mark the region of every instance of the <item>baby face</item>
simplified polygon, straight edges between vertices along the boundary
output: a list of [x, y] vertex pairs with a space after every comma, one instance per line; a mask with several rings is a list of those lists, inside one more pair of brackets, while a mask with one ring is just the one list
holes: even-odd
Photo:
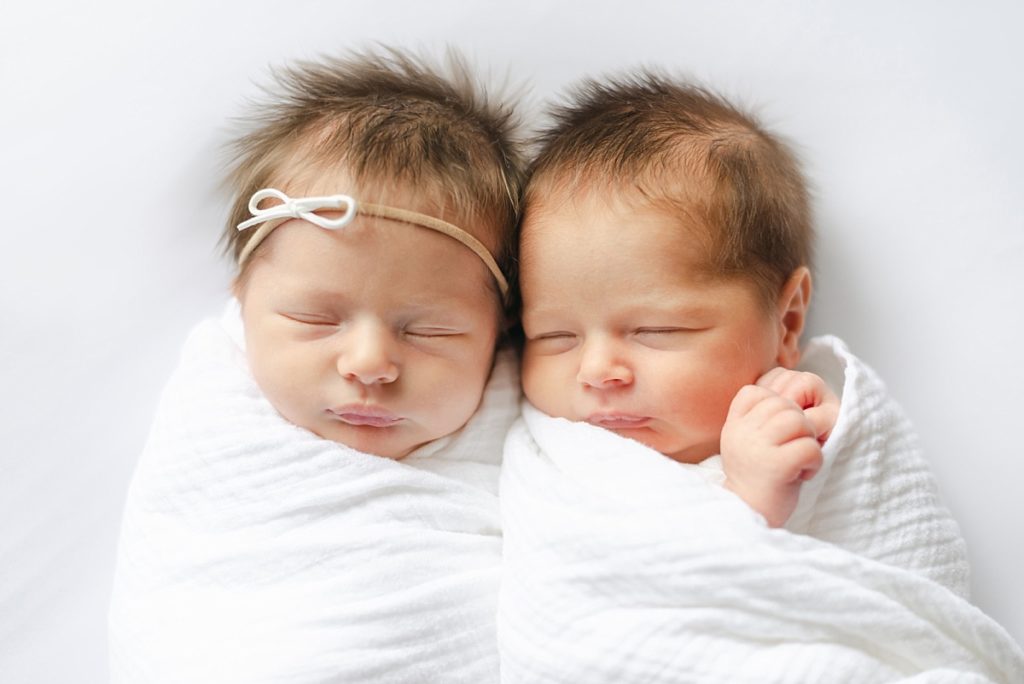
[[[499, 330], [499, 303], [488, 270], [474, 253], [458, 242], [435, 231], [403, 223], [359, 215], [346, 228], [330, 231], [296, 219], [276, 228], [254, 257], [239, 288], [249, 364], [258, 385], [282, 417], [323, 437], [372, 454], [399, 459], [424, 444], [460, 429], [477, 409], [489, 374]], [[421, 207], [404, 205], [392, 199], [392, 205], [422, 211]]]
[[652, 208], [636, 208], [626, 201], [587, 198], [530, 208], [523, 230], [520, 276], [523, 299], [523, 324], [527, 338], [523, 369], [524, 394], [539, 409], [553, 416], [589, 422], [643, 443], [675, 459], [692, 464], [719, 452], [719, 438], [730, 404], [738, 390], [778, 364], [783, 327], [763, 306], [751, 285], [738, 281], [700, 277], [701, 254], [692, 235], [676, 218]]

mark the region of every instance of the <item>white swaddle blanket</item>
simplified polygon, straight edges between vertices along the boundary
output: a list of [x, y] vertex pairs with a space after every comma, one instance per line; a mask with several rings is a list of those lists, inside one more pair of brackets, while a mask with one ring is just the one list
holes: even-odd
[[124, 519], [110, 619], [111, 661], [114, 682], [247, 682], [493, 682], [499, 680], [494, 621], [500, 572], [501, 537], [497, 490], [502, 441], [519, 408], [518, 378], [512, 353], [500, 353], [479, 410], [460, 432], [425, 446], [400, 462], [364, 454], [322, 439], [283, 420], [260, 393], [246, 366], [237, 307], [231, 307], [221, 320], [202, 323], [190, 335], [178, 367], [164, 391], [152, 431], [130, 489]]
[[499, 603], [498, 634], [503, 682], [590, 684], [633, 682], [928, 682], [1024, 682], [1024, 654], [1003, 629], [965, 600], [967, 576], [964, 546], [956, 526], [936, 497], [934, 484], [903, 415], [875, 375], [834, 338], [818, 338], [806, 350], [805, 367], [822, 375], [843, 396], [839, 420], [824, 450], [825, 466], [804, 490], [788, 530], [771, 529], [739, 499], [719, 485], [722, 475], [710, 461], [698, 466], [680, 465], [640, 444], [593, 426], [549, 417], [527, 405], [507, 439], [501, 487], [504, 534], [504, 576]]

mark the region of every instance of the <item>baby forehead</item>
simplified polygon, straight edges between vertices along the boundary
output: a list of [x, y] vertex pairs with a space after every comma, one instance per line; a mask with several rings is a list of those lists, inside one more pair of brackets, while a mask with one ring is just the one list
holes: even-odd
[[[488, 274], [487, 266], [465, 244], [440, 231], [408, 221], [369, 213], [355, 213], [350, 223], [336, 229], [327, 229], [302, 218], [289, 219], [272, 232], [267, 240], [269, 249], [266, 258], [275, 263], [283, 270], [314, 279], [322, 272], [351, 271], [357, 268], [404, 275], [394, 286], [417, 277], [446, 276], [452, 272]], [[328, 211], [322, 213], [327, 219], [341, 211]]]
[[308, 307], [312, 310], [344, 315], [365, 310], [371, 310], [400, 318], [414, 318], [426, 316], [443, 316], [454, 319], [474, 314], [477, 310], [477, 301], [486, 299], [464, 289], [458, 290], [442, 287], [431, 289], [420, 287], [407, 287], [400, 285], [375, 292], [373, 297], [340, 283], [291, 282], [280, 289], [280, 300], [295, 306]]
[[555, 249], [572, 255], [612, 253], [624, 258], [639, 252], [664, 252], [686, 263], [707, 261], [716, 232], [703, 207], [687, 200], [677, 201], [652, 197], [635, 192], [622, 193], [588, 190], [582, 193], [553, 195], [543, 200], [538, 199], [526, 207], [520, 238], [520, 250], [525, 259]]
[[468, 249], [449, 237], [427, 229], [370, 217], [361, 217], [341, 230], [330, 231], [300, 220], [294, 220], [274, 231], [267, 240], [267, 249], [255, 256], [248, 278], [249, 282], [259, 283], [259, 291], [276, 298], [335, 309], [355, 309], [365, 306], [403, 310], [469, 307], [491, 308], [501, 300], [496, 286], [485, 265]]

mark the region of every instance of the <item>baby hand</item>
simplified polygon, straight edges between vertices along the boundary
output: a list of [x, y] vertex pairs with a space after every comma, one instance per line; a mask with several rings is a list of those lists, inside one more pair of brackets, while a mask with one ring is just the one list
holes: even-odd
[[794, 401], [804, 412], [814, 429], [818, 442], [823, 445], [826, 441], [837, 420], [841, 401], [820, 376], [812, 373], [791, 370], [781, 367], [776, 367], [763, 375], [756, 381], [756, 385], [770, 390], [776, 394]]
[[[733, 400], [721, 434], [721, 454], [726, 477], [725, 486], [763, 516], [771, 527], [781, 527], [796, 508], [801, 484], [812, 477], [821, 468], [822, 456], [820, 439], [822, 425], [829, 431], [835, 419], [828, 421], [828, 410], [817, 412], [813, 420], [797, 401], [760, 384], [761, 380], [795, 394], [798, 399], [827, 399], [823, 393], [815, 394], [814, 383], [799, 382], [769, 373], [755, 384], [743, 387]], [[820, 408], [829, 402], [811, 402], [809, 408]]]

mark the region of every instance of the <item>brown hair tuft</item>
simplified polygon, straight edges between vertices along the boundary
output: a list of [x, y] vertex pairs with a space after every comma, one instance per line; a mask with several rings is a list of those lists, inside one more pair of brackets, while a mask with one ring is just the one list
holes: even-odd
[[[274, 84], [265, 89], [266, 96], [243, 121], [243, 131], [231, 144], [231, 165], [226, 179], [234, 198], [223, 236], [226, 251], [237, 259], [253, 231], [236, 231], [237, 224], [249, 217], [248, 202], [255, 190], [290, 181], [297, 161], [301, 173], [314, 174], [341, 168], [352, 175], [359, 188], [413, 187], [416, 193], [452, 213], [452, 220], [489, 246], [503, 272], [512, 280], [517, 240], [516, 232], [525, 167], [521, 146], [516, 137], [518, 122], [510, 105], [492, 99], [473, 77], [465, 59], [449, 49], [442, 67], [392, 47], [303, 62], [272, 71]], [[353, 193], [350, 188], [338, 188], [338, 193]]]
[[552, 193], [570, 193], [593, 186], [616, 191], [634, 191], [638, 197], [682, 214], [698, 214], [709, 233], [708, 271], [711, 276], [744, 278], [753, 283], [766, 304], [774, 302], [787, 278], [798, 267], [812, 264], [813, 229], [809, 195], [797, 158], [784, 142], [759, 124], [756, 119], [705, 88], [645, 70], [634, 75], [604, 80], [586, 80], [572, 94], [568, 102], [551, 110], [553, 124], [538, 136], [539, 150], [531, 168], [524, 201], [526, 212]]

